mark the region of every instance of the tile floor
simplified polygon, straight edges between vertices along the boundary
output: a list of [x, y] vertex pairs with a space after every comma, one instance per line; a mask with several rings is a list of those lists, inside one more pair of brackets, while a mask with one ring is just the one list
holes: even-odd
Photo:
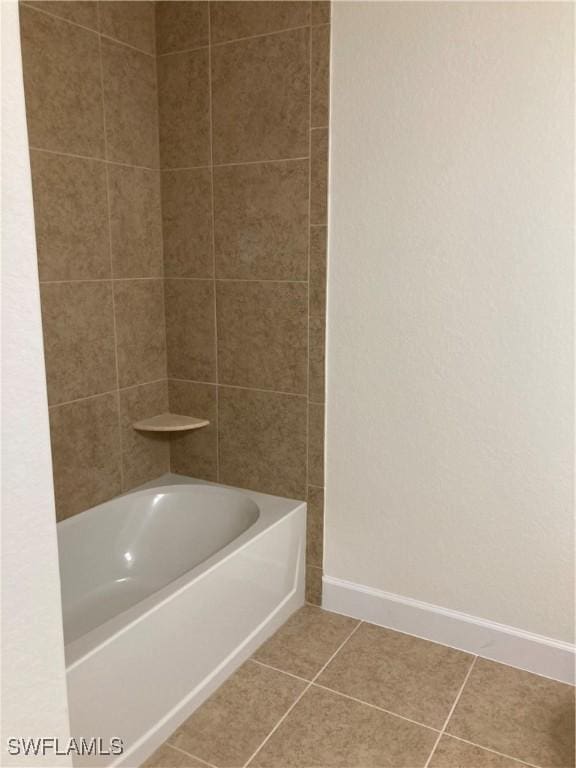
[[145, 764], [145, 768], [333, 768], [519, 768], [526, 765], [541, 768], [574, 768], [574, 691], [573, 687], [429, 642], [305, 605], [196, 711]]

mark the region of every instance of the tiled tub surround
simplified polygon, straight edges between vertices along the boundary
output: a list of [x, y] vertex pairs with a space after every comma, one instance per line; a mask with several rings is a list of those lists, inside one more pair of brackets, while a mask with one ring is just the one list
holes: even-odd
[[196, 434], [174, 436], [171, 442], [172, 471], [280, 495], [310, 499], [308, 600], [319, 600], [322, 556], [324, 351], [326, 254], [329, 33], [329, 4], [301, 2], [159, 2], [156, 8], [160, 119], [160, 149], [166, 302], [169, 394], [171, 410], [210, 417], [211, 427]]
[[167, 739], [166, 743], [145, 764], [146, 768], [240, 768], [245, 765], [266, 768], [385, 768], [520, 768], [527, 765], [542, 768], [571, 768], [574, 764], [574, 687], [486, 660], [450, 648], [325, 611], [313, 606], [305, 606], [253, 655], [213, 696]]
[[[22, 40], [33, 179], [58, 518], [65, 518], [169, 470], [280, 495], [310, 499], [308, 600], [319, 602], [322, 557], [324, 374], [329, 38], [329, 3], [320, 2], [26, 2], [21, 5]], [[131, 423], [166, 409], [209, 418], [211, 426], [194, 434], [166, 437], [137, 434]]]
[[132, 422], [168, 408], [163, 273], [161, 199], [153, 4], [145, 2], [32, 2], [20, 4], [23, 63], [32, 175], [57, 514], [60, 520], [100, 503], [169, 469], [169, 443], [164, 439], [140, 435], [132, 430]]

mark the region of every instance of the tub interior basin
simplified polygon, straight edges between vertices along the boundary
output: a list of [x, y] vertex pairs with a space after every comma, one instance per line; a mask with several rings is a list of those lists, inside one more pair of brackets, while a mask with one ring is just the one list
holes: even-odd
[[254, 501], [238, 491], [203, 485], [168, 485], [127, 494], [69, 518], [58, 525], [58, 539], [65, 643], [73, 641], [152, 594], [203, 562], [249, 529], [259, 519], [259, 507]]

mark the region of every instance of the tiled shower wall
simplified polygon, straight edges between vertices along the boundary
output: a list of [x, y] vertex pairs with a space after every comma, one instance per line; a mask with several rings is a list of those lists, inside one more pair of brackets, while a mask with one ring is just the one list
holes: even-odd
[[[33, 174], [58, 516], [66, 517], [168, 470], [282, 495], [309, 499], [308, 600], [319, 601], [322, 557], [324, 369], [329, 43], [329, 4], [322, 2], [29, 2], [22, 6], [23, 53]], [[210, 418], [210, 428], [166, 438], [135, 434], [132, 421], [167, 409]]]
[[137, 434], [130, 426], [135, 419], [167, 408], [166, 364], [156, 68], [154, 41], [154, 9], [151, 3], [85, 2], [31, 2], [20, 5], [24, 80], [31, 161], [57, 515], [59, 520], [86, 509], [169, 469], [169, 442]]
[[169, 394], [172, 410], [209, 417], [212, 426], [199, 432], [173, 436], [171, 450], [172, 471], [277, 494], [309, 499], [309, 598], [318, 600], [322, 552], [325, 286], [329, 28], [329, 6], [324, 3], [292, 2], [252, 2], [172, 3], [158, 3], [157, 30]]

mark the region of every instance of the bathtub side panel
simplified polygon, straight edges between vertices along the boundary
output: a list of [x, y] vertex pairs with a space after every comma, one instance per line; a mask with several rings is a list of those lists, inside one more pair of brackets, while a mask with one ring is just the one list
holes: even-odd
[[295, 610], [304, 603], [305, 511], [303, 506], [233, 554], [216, 568], [192, 582], [182, 591], [159, 605], [156, 609], [67, 671], [71, 716], [71, 731], [74, 736], [120, 737], [124, 744], [124, 756], [113, 764], [111, 758], [79, 758], [76, 765], [138, 765], [241, 663]]

